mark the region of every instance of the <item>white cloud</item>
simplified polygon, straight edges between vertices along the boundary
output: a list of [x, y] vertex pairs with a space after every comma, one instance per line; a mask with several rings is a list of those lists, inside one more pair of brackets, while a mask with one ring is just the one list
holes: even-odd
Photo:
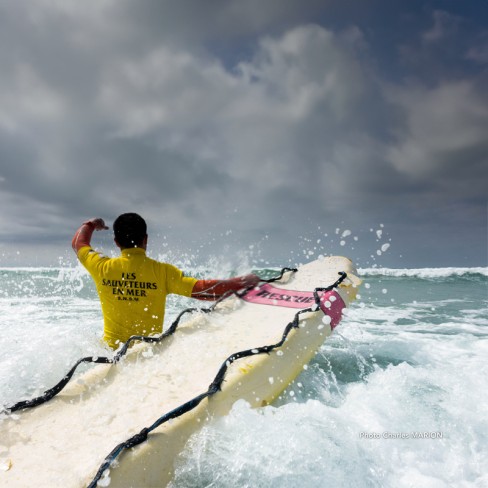
[[[474, 155], [470, 154], [473, 149], [483, 147], [488, 148], [486, 136], [488, 132], [488, 107], [484, 98], [472, 81], [460, 81], [456, 82], [445, 82], [434, 88], [422, 87], [421, 86], [397, 88], [390, 91], [390, 99], [399, 105], [405, 114], [405, 128], [397, 133], [399, 143], [391, 148], [390, 158], [395, 167], [402, 172], [415, 177], [424, 177], [436, 175], [458, 175], [462, 172], [469, 172], [469, 168], [479, 166], [479, 161]], [[466, 157], [461, 159], [463, 152]]]
[[[6, 209], [15, 205], [17, 223], [9, 229], [22, 237], [41, 235], [42, 228], [99, 214], [108, 216], [131, 209], [172, 226], [188, 238], [197, 228], [235, 226], [255, 234], [270, 228], [286, 242], [286, 228], [292, 221], [295, 229], [346, 219], [376, 219], [384, 215], [410, 215], [403, 201], [392, 206], [391, 200], [400, 195], [422, 195], [427, 208], [439, 202], [439, 187], [464, 201], [482, 194], [487, 114], [482, 84], [469, 74], [446, 75], [443, 41], [455, 43], [460, 21], [445, 12], [434, 12], [432, 28], [422, 36], [420, 23], [395, 45], [382, 47], [398, 54], [397, 48], [412, 56], [392, 66], [384, 62], [382, 49], [374, 52], [374, 22], [370, 19], [362, 30], [347, 16], [329, 28], [309, 23], [319, 9], [323, 24], [344, 8], [332, 0], [279, 0], [242, 2], [237, 0], [136, 2], [113, 0], [40, 0], [0, 5], [0, 31], [4, 48], [0, 47], [0, 153], [1, 199]], [[482, 63], [483, 48], [464, 44], [461, 56]], [[415, 72], [416, 78], [406, 82], [403, 70]], [[34, 210], [38, 223], [29, 217]], [[355, 3], [358, 16], [362, 3]], [[467, 164], [469, 173], [458, 168]], [[430, 80], [422, 78], [426, 69]]]
[[[368, 87], [352, 45], [345, 43], [333, 33], [314, 24], [293, 29], [278, 38], [267, 37], [262, 39], [252, 60], [239, 63], [234, 70], [227, 70], [217, 59], [196, 56], [186, 52], [158, 48], [141, 59], [116, 61], [106, 66], [99, 99], [105, 113], [110, 117], [114, 136], [124, 139], [151, 135], [160, 149], [175, 151], [197, 161], [211, 161], [235, 179], [252, 182], [255, 188], [268, 188], [286, 184], [292, 180], [304, 152], [315, 152], [315, 158], [324, 159], [324, 154], [339, 136], [346, 124], [354, 131], [361, 116], [358, 112], [358, 101]], [[300, 134], [313, 141], [315, 148], [301, 139]], [[357, 37], [348, 32], [346, 36], [356, 43]]]
[[432, 13], [433, 21], [433, 26], [427, 31], [423, 33], [422, 40], [427, 43], [434, 43], [442, 41], [446, 37], [454, 33], [461, 21], [461, 18], [445, 11], [437, 10]]
[[0, 128], [10, 131], [24, 131], [29, 130], [29, 125], [42, 125], [53, 122], [59, 122], [65, 114], [65, 104], [61, 96], [50, 87], [28, 63], [19, 63], [4, 75], [1, 83], [0, 100]]
[[488, 64], [488, 41], [486, 38], [488, 35], [485, 35], [480, 41], [478, 45], [474, 46], [471, 46], [468, 50], [466, 54], [466, 58], [477, 63], [482, 64]]

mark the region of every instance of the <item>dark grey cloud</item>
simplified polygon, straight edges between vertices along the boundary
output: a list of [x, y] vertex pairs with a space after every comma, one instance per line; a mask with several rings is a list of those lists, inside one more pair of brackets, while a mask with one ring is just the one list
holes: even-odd
[[[229, 254], [258, 243], [262, 253], [286, 255], [330, 235], [327, 251], [348, 251], [366, 263], [376, 243], [342, 250], [336, 228], [367, 234], [382, 223], [398, 250], [382, 262], [391, 265], [483, 264], [486, 259], [486, 214], [488, 105], [483, 44], [486, 34], [470, 11], [446, 10], [434, 4], [392, 2], [401, 10], [396, 14], [389, 2], [376, 1], [376, 17], [365, 11], [361, 2], [352, 2], [350, 12], [337, 1], [204, 2], [127, 1], [87, 2], [41, 0], [0, 5], [0, 64], [0, 202], [2, 209], [0, 239], [10, 254], [16, 243], [23, 243], [23, 255], [36, 253], [36, 243], [53, 242], [52, 253], [58, 254], [80, 221], [97, 214], [111, 220], [120, 212], [134, 210], [146, 215], [156, 235], [193, 247], [220, 237]], [[473, 243], [463, 247], [464, 229]], [[443, 249], [438, 246], [438, 236], [444, 236]]]

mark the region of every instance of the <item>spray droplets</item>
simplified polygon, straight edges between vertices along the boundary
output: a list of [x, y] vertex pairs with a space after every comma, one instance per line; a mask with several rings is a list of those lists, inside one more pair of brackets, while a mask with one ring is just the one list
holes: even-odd
[[326, 325], [330, 325], [331, 321], [331, 317], [327, 315], [324, 315], [323, 319], [322, 317], [322, 322]]

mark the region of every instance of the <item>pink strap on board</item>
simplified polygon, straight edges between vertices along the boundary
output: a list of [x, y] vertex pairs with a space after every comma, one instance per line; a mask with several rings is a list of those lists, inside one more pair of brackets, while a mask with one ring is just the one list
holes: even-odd
[[[297, 291], [278, 288], [266, 283], [247, 292], [242, 298], [246, 301], [251, 303], [301, 309], [312, 307], [315, 303], [313, 292], [305, 291]], [[323, 312], [331, 318], [331, 328], [333, 329], [339, 322], [342, 315], [342, 311], [345, 306], [344, 302], [336, 290], [331, 290], [320, 295], [320, 306]]]

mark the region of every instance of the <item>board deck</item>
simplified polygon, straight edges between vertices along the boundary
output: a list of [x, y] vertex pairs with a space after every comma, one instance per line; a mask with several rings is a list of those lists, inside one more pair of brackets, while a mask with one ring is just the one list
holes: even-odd
[[[0, 450], [7, 453], [7, 469], [0, 472], [0, 487], [59, 486], [76, 488], [88, 485], [106, 456], [117, 445], [150, 425], [163, 414], [206, 391], [224, 360], [233, 353], [279, 342], [285, 327], [298, 311], [294, 308], [258, 304], [231, 297], [221, 302], [211, 314], [196, 313], [180, 324], [176, 333], [157, 345], [137, 344], [117, 365], [98, 365], [69, 383], [60, 394], [44, 405], [12, 415], [0, 422]], [[256, 408], [271, 403], [295, 378], [331, 332], [331, 328], [322, 321], [324, 314], [321, 310], [301, 315], [300, 327], [291, 332], [286, 342], [279, 350], [238, 360], [230, 366], [221, 391], [203, 401], [192, 411], [159, 427], [150, 434], [147, 441], [122, 453], [109, 474], [111, 487], [164, 487], [171, 479], [175, 460], [190, 436], [213, 416], [226, 414], [237, 400], [244, 399]], [[342, 257], [328, 257], [304, 265], [284, 283], [276, 283], [281, 289], [308, 291], [335, 283], [341, 270], [349, 276], [338, 291], [346, 306], [355, 298], [359, 281], [351, 261]]]

